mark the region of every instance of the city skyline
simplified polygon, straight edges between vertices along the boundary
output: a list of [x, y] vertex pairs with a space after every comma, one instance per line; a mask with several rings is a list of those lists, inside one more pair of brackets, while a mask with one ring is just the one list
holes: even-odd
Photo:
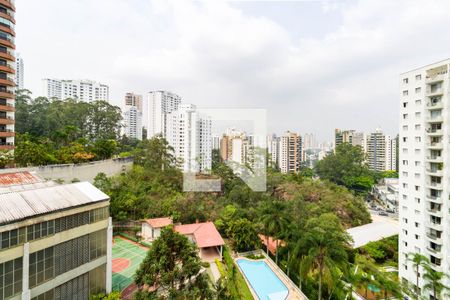
[[[397, 132], [396, 78], [402, 70], [447, 58], [444, 50], [436, 49], [427, 53], [426, 41], [431, 31], [438, 35], [446, 26], [436, 28], [429, 24], [439, 22], [446, 24], [445, 8], [435, 3], [420, 7], [420, 2], [373, 3], [350, 1], [336, 3], [320, 2], [276, 3], [220, 2], [213, 5], [206, 2], [157, 2], [109, 3], [97, 2], [84, 4], [72, 2], [60, 3], [48, 0], [41, 3], [18, 4], [17, 48], [27, 62], [26, 83], [36, 94], [41, 78], [88, 78], [111, 85], [112, 104], [120, 105], [124, 92], [131, 90], [144, 95], [151, 90], [165, 89], [183, 96], [185, 102], [196, 103], [198, 107], [251, 107], [268, 109], [269, 131], [281, 133], [287, 128], [297, 131], [312, 132], [316, 130], [319, 139], [331, 140], [333, 127], [351, 128], [364, 123], [364, 131], [381, 126], [389, 135]], [[63, 25], [54, 27], [44, 19], [35, 21], [44, 29], [35, 33], [29, 23], [37, 11]], [[116, 39], [101, 30], [104, 26], [113, 26], [109, 32], [120, 35], [124, 42], [136, 45], [128, 49], [112, 47]], [[59, 37], [50, 46], [32, 47], [42, 35]], [[418, 37], [425, 40], [420, 47], [410, 47]], [[83, 25], [66, 14], [78, 13]], [[117, 22], [115, 17], [124, 13], [130, 17]], [[44, 11], [44, 7], [53, 7], [59, 14]], [[287, 119], [284, 107], [290, 107], [291, 114]], [[198, 20], [193, 24], [187, 23], [187, 17]], [[318, 125], [311, 120], [328, 120]], [[226, 20], [233, 20], [231, 26], [224, 26]], [[320, 18], [323, 24], [310, 23]], [[419, 10], [421, 14], [420, 20], [414, 16]], [[403, 23], [394, 22], [398, 18], [403, 19]], [[71, 35], [59, 34], [70, 30]], [[83, 37], [84, 43], [75, 43]], [[403, 54], [403, 48], [411, 49]]]

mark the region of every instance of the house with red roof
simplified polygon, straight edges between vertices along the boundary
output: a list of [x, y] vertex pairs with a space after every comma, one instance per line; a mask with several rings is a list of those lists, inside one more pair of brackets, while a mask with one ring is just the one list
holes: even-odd
[[173, 222], [171, 218], [165, 217], [161, 217], [163, 218], [156, 218], [148, 219], [143, 222], [142, 221], [141, 232], [141, 236], [146, 240], [152, 241], [160, 236], [160, 233], [162, 228], [167, 226], [173, 224]]
[[174, 230], [181, 234], [185, 235], [193, 242], [198, 246], [199, 250], [199, 255], [202, 260], [209, 262], [213, 262], [217, 259], [222, 260], [222, 253], [224, 242], [220, 234], [216, 228], [213, 222], [206, 222], [202, 223], [196, 223], [192, 224], [178, 225], [174, 226]]

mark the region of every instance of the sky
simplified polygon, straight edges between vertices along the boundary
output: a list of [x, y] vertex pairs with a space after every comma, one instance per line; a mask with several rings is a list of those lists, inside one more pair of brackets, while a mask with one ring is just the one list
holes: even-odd
[[332, 140], [334, 128], [353, 129], [369, 132], [379, 127], [390, 134], [398, 133], [399, 97], [398, 85], [400, 73], [450, 57], [450, 17], [450, 1], [381, 0], [367, 1], [239, 1], [205, 0], [201, 1], [179, 0], [16, 0], [16, 48], [25, 62], [25, 86], [36, 96], [42, 95], [41, 78], [80, 79], [91, 79], [110, 85], [110, 102], [122, 107], [125, 92], [146, 93], [153, 90], [168, 90], [181, 95], [183, 103], [192, 103], [202, 108], [255, 108], [267, 110], [268, 131], [280, 134], [287, 130], [303, 133], [315, 133], [319, 140]]

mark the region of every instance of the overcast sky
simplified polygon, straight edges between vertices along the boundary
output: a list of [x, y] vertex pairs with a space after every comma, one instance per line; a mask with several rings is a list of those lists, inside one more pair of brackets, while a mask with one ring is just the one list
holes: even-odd
[[41, 94], [41, 78], [77, 79], [86, 78], [109, 84], [111, 93], [111, 103], [122, 106], [125, 92], [131, 91], [143, 94], [152, 90], [170, 90], [180, 95], [185, 103], [194, 103], [200, 107], [265, 108], [268, 112], [268, 131], [279, 133], [286, 130], [316, 133], [319, 139], [331, 140], [334, 128], [349, 128], [367, 131], [380, 127], [390, 134], [398, 133], [398, 73], [450, 57], [450, 1], [377, 0], [371, 1], [263, 1], [230, 2], [218, 0], [193, 1], [185, 0], [38, 0], [18, 0], [16, 17], [17, 49], [25, 61], [25, 84], [36, 96]]

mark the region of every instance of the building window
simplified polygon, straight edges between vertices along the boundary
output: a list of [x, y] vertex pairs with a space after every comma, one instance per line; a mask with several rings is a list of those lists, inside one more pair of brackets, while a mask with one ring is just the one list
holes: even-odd
[[404, 131], [408, 130], [408, 126], [406, 125], [404, 125], [403, 128]]
[[416, 118], [420, 118], [421, 114], [420, 112], [416, 112], [415, 115]]
[[421, 127], [420, 124], [416, 124], [415, 126], [415, 130], [420, 130]]
[[403, 108], [406, 108], [408, 103], [407, 102], [403, 102]]
[[44, 282], [54, 278], [54, 247], [50, 247], [30, 254], [29, 277], [29, 282], [30, 288], [34, 287]]
[[407, 96], [408, 94], [408, 90], [404, 90], [403, 92], [403, 96]]
[[415, 234], [415, 239], [418, 240], [419, 239], [419, 235]]
[[421, 92], [421, 88], [420, 87], [416, 87], [418, 88], [415, 88], [415, 93], [420, 93]]
[[419, 223], [417, 222], [415, 222], [415, 227], [418, 228], [419, 228]]
[[419, 74], [420, 75], [416, 75], [415, 78], [417, 80], [421, 80], [421, 75]]
[[421, 105], [421, 100], [419, 99], [420, 100], [415, 100], [415, 104], [418, 106]]
[[404, 84], [408, 84], [408, 78], [403, 78], [403, 82]]
[[9, 298], [22, 292], [22, 276], [23, 268], [22, 257], [16, 259], [2, 263], [0, 265], [0, 299], [7, 299]]

